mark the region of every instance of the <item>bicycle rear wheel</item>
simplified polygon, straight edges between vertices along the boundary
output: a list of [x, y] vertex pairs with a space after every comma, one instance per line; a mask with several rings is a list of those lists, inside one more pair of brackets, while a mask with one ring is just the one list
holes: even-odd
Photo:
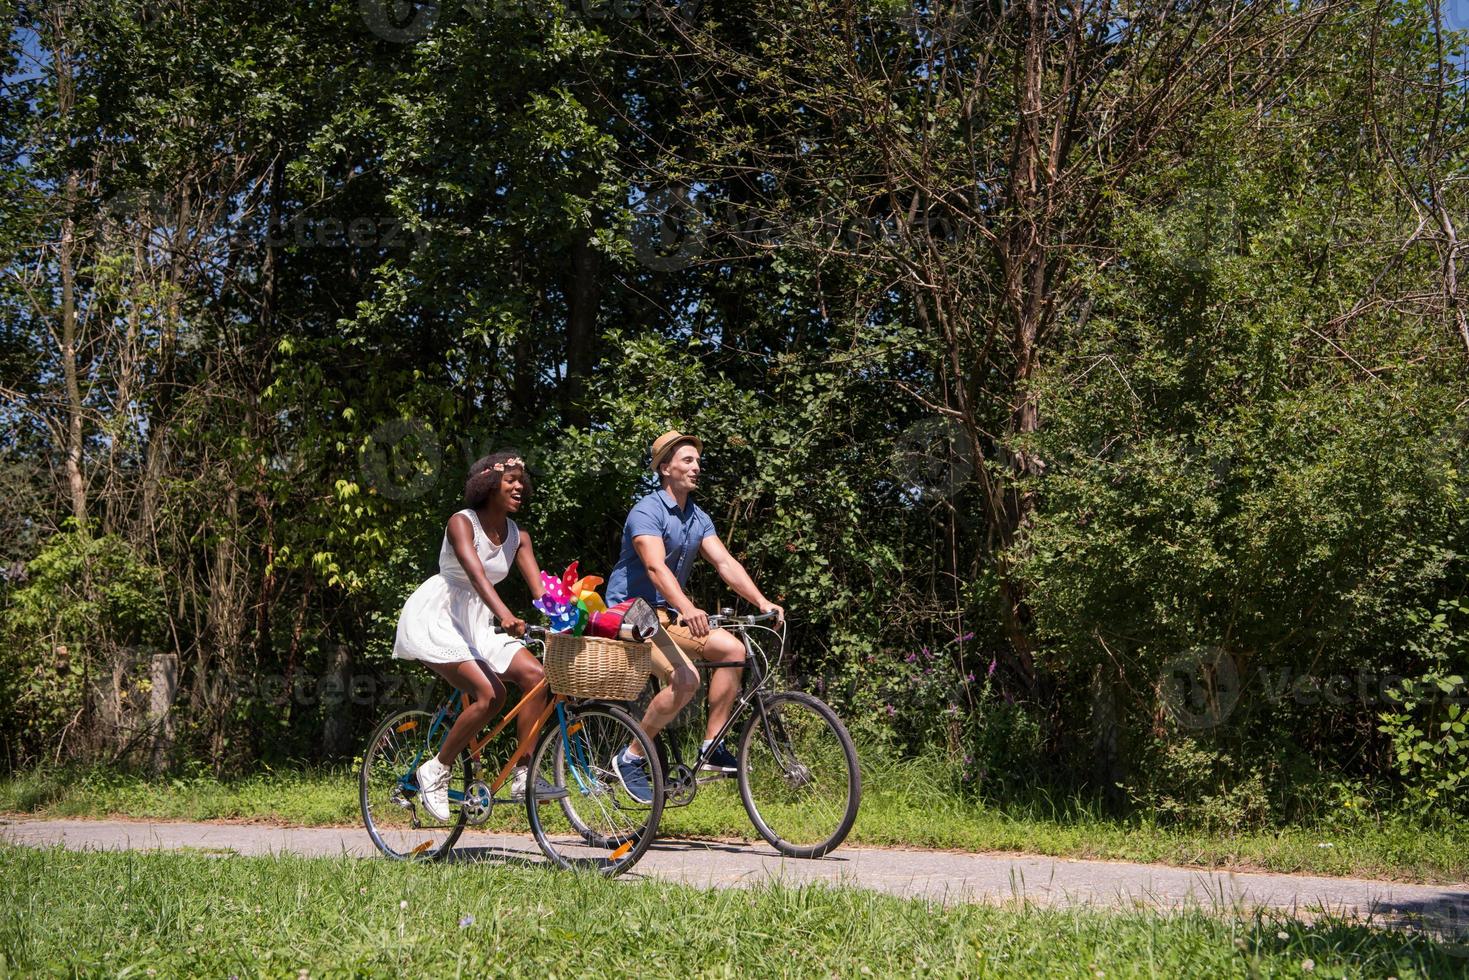
[[[359, 801], [364, 824], [377, 849], [393, 860], [439, 860], [448, 854], [466, 826], [467, 816], [457, 804], [451, 804], [450, 821], [442, 825], [429, 815], [419, 799], [415, 771], [424, 761], [438, 752], [448, 725], [443, 721], [429, 742], [435, 714], [421, 710], [407, 710], [388, 717], [376, 730], [364, 750], [359, 778]], [[461, 754], [451, 773], [450, 786], [466, 791], [469, 784], [468, 752]]]
[[820, 858], [841, 844], [855, 822], [861, 795], [860, 767], [852, 740], [837, 715], [821, 700], [801, 692], [783, 692], [758, 700], [739, 738], [737, 780], [742, 801], [756, 830], [781, 853], [796, 858]]
[[[662, 776], [651, 741], [627, 712], [610, 705], [593, 704], [582, 707], [566, 707], [564, 727], [554, 715], [533, 753], [527, 785], [527, 809], [530, 826], [539, 847], [554, 864], [565, 869], [590, 869], [609, 876], [620, 874], [638, 861], [655, 836], [664, 803]], [[649, 762], [652, 801], [642, 804], [628, 795], [611, 764], [612, 757], [634, 742]], [[560, 799], [537, 799], [538, 777], [555, 788]]]

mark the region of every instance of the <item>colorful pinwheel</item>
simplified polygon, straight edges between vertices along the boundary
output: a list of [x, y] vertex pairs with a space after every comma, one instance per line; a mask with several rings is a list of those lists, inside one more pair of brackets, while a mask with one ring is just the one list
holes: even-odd
[[545, 593], [532, 604], [550, 619], [550, 627], [555, 632], [568, 632], [577, 636], [583, 635], [591, 616], [606, 610], [606, 604], [596, 590], [604, 581], [601, 577], [594, 576], [578, 577], [578, 562], [573, 561], [559, 578], [542, 571], [541, 576]]

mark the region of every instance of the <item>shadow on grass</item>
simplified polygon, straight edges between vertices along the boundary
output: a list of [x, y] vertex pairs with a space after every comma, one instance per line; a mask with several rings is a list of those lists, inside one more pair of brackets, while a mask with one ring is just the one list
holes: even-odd
[[[1462, 936], [1456, 941], [1448, 937], [1427, 918], [1415, 923], [1402, 919], [1394, 921], [1389, 918], [1370, 924], [1358, 918], [1319, 917], [1308, 923], [1277, 917], [1258, 919], [1253, 940], [1240, 948], [1259, 955], [1296, 958], [1302, 964], [1313, 959], [1323, 963], [1346, 962], [1353, 964], [1353, 975], [1393, 975], [1416, 968], [1428, 976], [1469, 976], [1469, 938]], [[1314, 967], [1305, 965], [1305, 971], [1310, 972]], [[1436, 903], [1429, 902], [1430, 913]]]
[[455, 847], [442, 861], [447, 864], [483, 864], [495, 867], [530, 868], [548, 869], [552, 867], [550, 863], [539, 850], [523, 850], [516, 848], [489, 846]]
[[89, 791], [101, 784], [113, 785], [128, 777], [91, 768], [59, 768], [6, 774], [0, 778], [0, 809], [18, 813], [59, 812], [62, 805], [77, 797], [86, 795], [96, 799]]
[[29, 813], [47, 808], [66, 796], [69, 790], [67, 783], [61, 780], [36, 778], [33, 774], [13, 779], [5, 800], [16, 812]]
[[1428, 898], [1396, 900], [1380, 903], [1374, 912], [1388, 928], [1405, 929], [1428, 936], [1437, 941], [1446, 952], [1465, 961], [1464, 972], [1469, 976], [1469, 884], [1461, 889], [1445, 889]]

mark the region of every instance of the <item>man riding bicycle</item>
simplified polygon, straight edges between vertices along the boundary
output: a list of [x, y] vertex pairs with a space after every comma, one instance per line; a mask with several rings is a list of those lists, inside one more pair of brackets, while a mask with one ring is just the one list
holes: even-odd
[[[699, 481], [702, 441], [672, 430], [659, 437], [651, 447], [651, 468], [659, 477], [660, 489], [636, 502], [624, 524], [620, 557], [607, 580], [607, 602], [612, 605], [629, 598], [642, 598], [656, 608], [662, 629], [654, 636], [653, 669], [663, 686], [646, 710], [640, 726], [653, 739], [694, 696], [700, 681], [689, 657], [720, 663], [744, 662], [744, 644], [724, 629], [710, 629], [709, 618], [684, 592], [692, 563], [699, 554], [709, 561], [729, 587], [764, 613], [773, 611], [782, 620], [783, 608], [765, 598], [740, 562], [731, 555], [718, 536], [709, 516], [690, 498]], [[731, 668], [712, 671], [708, 689], [708, 721], [701, 753], [705, 753], [704, 770], [734, 773], [737, 761], [723, 745], [709, 745], [728, 719], [740, 688], [742, 670]], [[629, 795], [643, 802], [652, 798], [647, 771], [636, 745], [631, 745], [613, 758], [613, 766]]]

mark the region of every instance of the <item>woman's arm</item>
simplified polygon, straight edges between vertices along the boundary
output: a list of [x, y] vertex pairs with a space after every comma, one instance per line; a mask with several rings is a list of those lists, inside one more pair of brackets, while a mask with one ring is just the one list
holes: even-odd
[[515, 635], [520, 635], [511, 627], [518, 622], [523, 631], [524, 624], [510, 611], [484, 573], [482, 564], [474, 546], [473, 529], [469, 520], [464, 514], [455, 514], [450, 519], [447, 533], [456, 555], [476, 592], [505, 629]]
[[541, 598], [544, 593], [545, 589], [541, 579], [541, 570], [533, 551], [531, 537], [523, 531], [519, 531], [520, 540], [515, 559], [515, 563], [526, 582], [533, 600]]

